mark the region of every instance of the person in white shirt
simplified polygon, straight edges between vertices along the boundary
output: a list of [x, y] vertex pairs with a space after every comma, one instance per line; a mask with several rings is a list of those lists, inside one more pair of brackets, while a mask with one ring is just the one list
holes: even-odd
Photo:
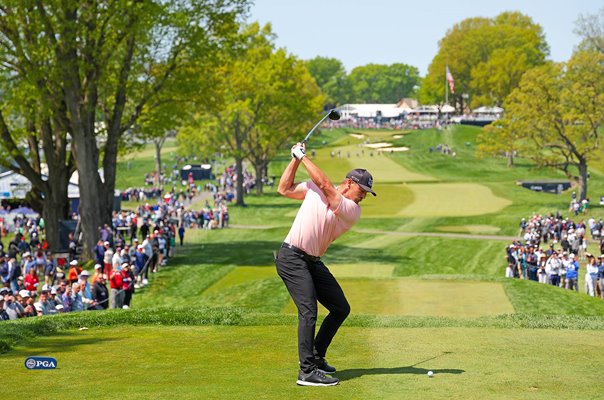
[[590, 253], [586, 253], [587, 261], [586, 269], [585, 282], [586, 293], [591, 297], [595, 297], [595, 293], [597, 281], [598, 273], [598, 267], [596, 263], [595, 257]]
[[556, 252], [553, 252], [548, 260], [546, 264], [546, 269], [549, 273], [549, 280], [550, 284], [555, 286], [559, 286], [560, 282], [560, 274], [561, 262]]

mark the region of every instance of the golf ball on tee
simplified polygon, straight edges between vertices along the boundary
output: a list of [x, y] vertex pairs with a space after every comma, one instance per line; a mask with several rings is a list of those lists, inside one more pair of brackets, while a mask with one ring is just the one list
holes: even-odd
[[433, 371], [428, 371], [427, 373], [428, 377], [432, 377], [434, 375]]

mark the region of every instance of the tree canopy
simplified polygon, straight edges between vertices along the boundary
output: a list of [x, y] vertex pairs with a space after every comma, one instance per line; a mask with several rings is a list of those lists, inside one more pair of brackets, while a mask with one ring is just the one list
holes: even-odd
[[524, 72], [543, 63], [550, 52], [541, 27], [533, 22], [531, 18], [517, 12], [505, 12], [493, 18], [468, 18], [452, 27], [439, 43], [439, 49], [428, 69], [428, 73], [422, 83], [420, 91], [420, 101], [427, 104], [443, 104], [445, 97], [445, 69], [447, 65], [455, 80], [455, 93], [450, 94], [450, 102], [462, 111], [468, 97], [471, 107], [483, 105], [501, 105], [512, 90], [517, 87]]
[[[144, 1], [140, 0], [74, 0], [70, 1], [6, 0], [0, 7], [0, 25], [1, 61], [8, 77], [28, 84], [18, 86], [32, 91], [31, 98], [39, 100], [37, 105], [40, 116], [51, 118], [51, 126], [66, 132], [69, 136], [80, 179], [80, 211], [85, 255], [89, 257], [96, 240], [98, 226], [110, 222], [114, 196], [117, 153], [126, 133], [132, 129], [145, 111], [162, 105], [160, 93], [170, 87], [188, 87], [178, 72], [192, 65], [202, 64], [220, 49], [227, 46], [230, 35], [238, 30], [238, 19], [247, 9], [247, 0], [202, 0], [193, 2], [185, 0]], [[103, 169], [102, 178], [98, 171], [100, 165]]]
[[216, 70], [215, 74], [220, 90], [220, 101], [199, 111], [195, 116], [192, 124], [179, 132], [177, 136], [180, 152], [184, 154], [190, 154], [191, 149], [201, 150], [208, 156], [218, 151], [235, 159], [238, 179], [237, 204], [243, 204], [243, 191], [242, 187], [243, 161], [247, 159], [254, 166], [258, 192], [262, 190], [262, 179], [266, 174], [268, 163], [284, 145], [290, 141], [302, 139], [306, 128], [316, 119], [325, 99], [309, 72], [305, 63], [290, 55], [283, 49], [274, 49], [274, 38], [269, 24], [261, 28], [256, 22], [242, 29], [240, 41], [242, 45], [240, 49], [229, 54]]
[[604, 126], [604, 54], [594, 51], [577, 51], [567, 63], [549, 63], [526, 72], [519, 86], [511, 94], [505, 104], [506, 114], [505, 119], [485, 131], [479, 140], [483, 149], [491, 152], [517, 150], [523, 156], [533, 160], [540, 166], [559, 169], [579, 184], [581, 200], [587, 196], [587, 177], [589, 161], [599, 152], [601, 131]]

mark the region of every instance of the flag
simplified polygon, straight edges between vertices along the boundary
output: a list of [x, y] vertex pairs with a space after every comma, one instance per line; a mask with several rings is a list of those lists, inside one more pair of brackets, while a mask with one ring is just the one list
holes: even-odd
[[454, 93], [455, 88], [455, 84], [454, 79], [447, 65], [446, 68], [446, 79], [449, 85], [450, 91], [452, 93]]

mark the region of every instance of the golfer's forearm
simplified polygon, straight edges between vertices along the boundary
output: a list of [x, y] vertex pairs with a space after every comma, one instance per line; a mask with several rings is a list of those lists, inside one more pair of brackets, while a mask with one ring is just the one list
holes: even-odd
[[306, 168], [311, 180], [323, 191], [327, 189], [333, 188], [333, 185], [331, 181], [319, 167], [307, 157], [302, 158], [302, 162]]
[[278, 186], [278, 194], [284, 195], [291, 189], [294, 183], [296, 172], [301, 161], [293, 158], [292, 159], [284, 171], [280, 179]]

